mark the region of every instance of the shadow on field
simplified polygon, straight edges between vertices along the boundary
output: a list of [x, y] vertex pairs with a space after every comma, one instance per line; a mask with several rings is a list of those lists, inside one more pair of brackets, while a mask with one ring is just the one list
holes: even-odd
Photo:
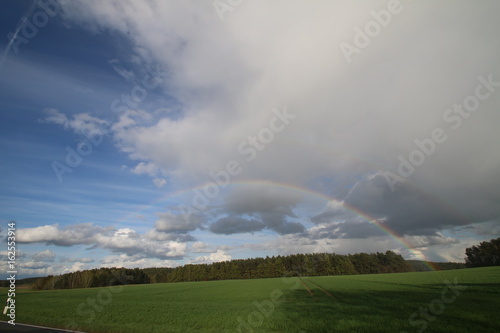
[[[304, 289], [286, 290], [284, 301], [280, 304], [279, 309], [288, 322], [292, 322], [296, 324], [294, 332], [302, 333], [327, 332], [417, 332], [422, 328], [427, 332], [492, 332], [493, 327], [499, 325], [480, 317], [481, 313], [477, 316], [472, 312], [479, 310], [469, 309], [465, 298], [457, 298], [456, 302], [446, 305], [443, 311], [437, 316], [427, 312], [423, 315], [417, 311], [421, 309], [429, 309], [430, 302], [438, 298], [441, 293], [434, 290], [424, 291], [372, 291], [362, 290], [342, 291], [326, 290], [336, 297], [334, 299], [318, 289], [313, 290], [313, 297]], [[275, 332], [281, 332], [278, 326]], [[410, 317], [413, 313], [413, 317], [410, 323]]]
[[460, 283], [461, 286], [465, 286], [467, 289], [467, 291], [478, 291], [483, 292], [500, 294], [500, 284], [498, 283]]

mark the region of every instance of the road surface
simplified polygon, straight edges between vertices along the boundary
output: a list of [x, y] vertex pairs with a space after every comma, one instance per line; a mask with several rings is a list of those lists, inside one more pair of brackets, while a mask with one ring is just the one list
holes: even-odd
[[58, 333], [69, 332], [84, 333], [82, 332], [72, 331], [60, 329], [50, 328], [43, 327], [39, 326], [20, 324], [16, 323], [16, 325], [11, 325], [4, 321], [0, 321], [0, 332], [11, 333], [18, 333], [16, 332], [23, 333]]

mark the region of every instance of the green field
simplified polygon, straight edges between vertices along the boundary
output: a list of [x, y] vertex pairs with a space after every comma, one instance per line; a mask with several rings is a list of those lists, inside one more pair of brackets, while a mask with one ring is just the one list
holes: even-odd
[[[125, 286], [121, 287], [47, 291], [18, 290], [16, 301], [16, 322], [77, 329], [87, 332], [320, 332], [420, 332], [500, 332], [500, 267], [480, 268], [433, 272], [340, 276], [217, 281]], [[6, 299], [6, 288], [0, 290], [0, 299]], [[459, 285], [450, 289], [444, 280]]]

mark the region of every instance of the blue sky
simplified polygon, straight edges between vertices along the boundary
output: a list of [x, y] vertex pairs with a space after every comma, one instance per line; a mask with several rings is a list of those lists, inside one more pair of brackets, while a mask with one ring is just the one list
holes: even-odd
[[[499, 236], [500, 159], [496, 151], [500, 78], [497, 3], [493, 1], [474, 6], [462, 1], [437, 5], [403, 2], [391, 13], [386, 2], [320, 3], [313, 6], [303, 1], [246, 2], [234, 7], [219, 7], [210, 2], [134, 1], [8, 1], [2, 1], [0, 32], [0, 117], [2, 239], [6, 236], [7, 221], [17, 221], [18, 263], [21, 276], [38, 276], [91, 268], [116, 266], [135, 267], [167, 266], [301, 252], [325, 252], [348, 253], [393, 250], [408, 258], [448, 261], [462, 261], [466, 247]], [[375, 18], [387, 15], [383, 25]]]

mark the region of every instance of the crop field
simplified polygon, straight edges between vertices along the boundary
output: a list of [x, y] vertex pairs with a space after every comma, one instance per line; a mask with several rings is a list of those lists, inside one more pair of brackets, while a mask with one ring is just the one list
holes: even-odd
[[[296, 277], [269, 279], [238, 280], [142, 285], [102, 288], [46, 291], [17, 290], [16, 301], [16, 322], [72, 329], [89, 332], [301, 332], [500, 332], [500, 267], [481, 268], [433, 272], [318, 277]], [[6, 299], [6, 288], [0, 290], [0, 299]]]

